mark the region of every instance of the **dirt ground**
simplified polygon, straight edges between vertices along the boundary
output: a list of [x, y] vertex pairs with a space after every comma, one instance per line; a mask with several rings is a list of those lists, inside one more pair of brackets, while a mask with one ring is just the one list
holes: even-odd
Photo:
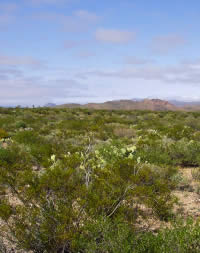
[[198, 191], [200, 184], [200, 182], [196, 181], [192, 176], [192, 171], [198, 168], [183, 168], [185, 169], [180, 169], [180, 172], [182, 176], [185, 181], [185, 189], [184, 187], [184, 183], [178, 190], [174, 191], [174, 195], [179, 198], [179, 206], [176, 211], [180, 212], [183, 216], [191, 216], [195, 218], [199, 218], [200, 216], [200, 191]]
[[[200, 180], [199, 182], [194, 179], [192, 175], [192, 171], [199, 168], [180, 168], [178, 173], [180, 178], [181, 178], [181, 182], [178, 185], [177, 189], [173, 191], [174, 196], [176, 196], [178, 200], [178, 204], [174, 206], [174, 213], [178, 218], [178, 216], [186, 218], [191, 217], [195, 219], [200, 219]], [[163, 228], [170, 227], [170, 223], [168, 222], [161, 221], [157, 219], [152, 215], [151, 216], [151, 211], [147, 209], [143, 208], [147, 213], [147, 217], [149, 217], [145, 220], [141, 217], [140, 216], [137, 220], [137, 224], [138, 230], [145, 230], [152, 231], [156, 233], [159, 229]]]

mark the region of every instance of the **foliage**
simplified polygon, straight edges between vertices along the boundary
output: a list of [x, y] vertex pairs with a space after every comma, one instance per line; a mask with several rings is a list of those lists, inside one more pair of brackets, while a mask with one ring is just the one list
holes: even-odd
[[89, 222], [85, 224], [85, 225], [82, 229], [82, 233], [75, 238], [73, 247], [76, 252], [93, 253], [97, 252], [101, 253], [105, 252], [112, 253], [133, 253], [134, 238], [133, 233], [134, 235], [134, 230], [125, 223], [119, 220], [111, 221], [104, 217], [100, 217], [93, 222]]
[[194, 180], [199, 181], [200, 181], [200, 168], [193, 168], [192, 171], [192, 176]]
[[16, 123], [16, 128], [26, 128], [27, 126], [25, 122], [24, 121], [20, 121]]
[[196, 253], [200, 252], [200, 243], [199, 239], [200, 235], [200, 227], [198, 223], [195, 224], [192, 220], [187, 220], [186, 224], [182, 223], [181, 224], [177, 223], [175, 223], [173, 227], [169, 229], [166, 229], [162, 230], [156, 235], [152, 233], [146, 233], [142, 235], [139, 239], [140, 240], [136, 240], [135, 246], [134, 253], [145, 253], [143, 252], [150, 253], [161, 253], [159, 252], [168, 253], [174, 252], [181, 253]]
[[[37, 252], [46, 250], [49, 252], [55, 252], [72, 241], [75, 234], [81, 231], [81, 225], [88, 219], [94, 220], [99, 216], [104, 216], [112, 219], [116, 217], [122, 217], [132, 224], [137, 215], [134, 210], [134, 203], [144, 203], [148, 206], [152, 207], [156, 214], [162, 218], [167, 218], [171, 207], [173, 203], [173, 198], [171, 198], [169, 181], [166, 180], [170, 172], [159, 171], [159, 168], [152, 168], [147, 165], [141, 166], [128, 157], [119, 161], [113, 161], [113, 164], [103, 164], [99, 167], [98, 158], [93, 158], [90, 153], [84, 155], [77, 152], [73, 154], [64, 155], [63, 160], [57, 160], [55, 155], [51, 156], [51, 161], [52, 165], [47, 169], [43, 169], [40, 173], [36, 173], [26, 166], [19, 169], [14, 166], [17, 159], [7, 159], [10, 166], [9, 171], [6, 171], [4, 165], [1, 169], [1, 183], [5, 185], [6, 189], [15, 195], [21, 202], [14, 206], [10, 203], [6, 204], [2, 202], [0, 208], [4, 221], [8, 221], [9, 216], [13, 213], [8, 211], [14, 209], [14, 218], [12, 221], [12, 233], [16, 240], [18, 247]], [[17, 157], [20, 155], [15, 153]]]
[[[157, 237], [152, 233], [136, 233], [136, 222], [138, 217], [147, 218], [147, 210], [158, 219], [168, 221], [173, 217], [173, 206], [176, 200], [172, 193], [173, 189], [181, 188], [184, 183], [177, 173], [177, 166], [189, 166], [196, 167], [200, 166], [200, 146], [199, 142], [200, 122], [200, 113], [173, 112], [123, 111], [98, 111], [86, 109], [31, 108], [0, 108], [0, 217], [4, 222], [0, 228], [2, 238], [5, 237], [20, 249], [35, 252], [77, 252], [85, 253], [106, 252], [169, 252], [170, 244], [175, 252], [197, 252], [198, 247], [197, 238], [199, 228], [197, 224], [184, 224], [158, 232]], [[195, 179], [199, 180], [199, 169], [194, 169], [192, 173]], [[195, 242], [186, 245], [186, 240]]]
[[8, 133], [3, 129], [0, 129], [0, 139], [3, 139], [8, 137]]

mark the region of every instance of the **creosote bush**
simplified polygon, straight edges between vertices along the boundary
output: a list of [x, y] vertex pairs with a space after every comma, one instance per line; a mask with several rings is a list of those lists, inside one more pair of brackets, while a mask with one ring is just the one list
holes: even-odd
[[20, 121], [16, 123], [16, 128], [21, 128], [25, 129], [27, 126], [27, 124], [25, 122], [21, 121]]
[[55, 155], [51, 156], [51, 167], [42, 169], [40, 172], [35, 172], [30, 168], [20, 166], [23, 159], [20, 159], [17, 168], [16, 165], [18, 154], [14, 151], [15, 157], [13, 160], [12, 153], [8, 154], [8, 158], [4, 154], [4, 160], [7, 160], [9, 164], [9, 171], [7, 165], [2, 164], [0, 173], [1, 177], [1, 184], [5, 186], [5, 190], [12, 193], [20, 203], [15, 203], [9, 202], [6, 195], [2, 198], [0, 208], [1, 216], [7, 224], [9, 229], [10, 225], [13, 229], [9, 231], [15, 240], [16, 245], [21, 248], [35, 252], [44, 252], [45, 249], [49, 252], [56, 252], [67, 244], [70, 250], [75, 236], [82, 232], [82, 227], [87, 220], [95, 221], [97, 217], [102, 216], [108, 219], [122, 218], [133, 226], [138, 214], [134, 207], [136, 203], [144, 204], [152, 209], [155, 214], [162, 219], [166, 219], [170, 216], [171, 208], [175, 200], [171, 195], [171, 187], [170, 183], [171, 171], [148, 165], [139, 164], [139, 160], [134, 160], [134, 148], [127, 148], [127, 151], [117, 154], [115, 159], [109, 163], [104, 158], [98, 150], [95, 152], [87, 150], [84, 152], [64, 155], [63, 159], [57, 159]]
[[162, 252], [169, 253], [173, 252], [184, 253], [190, 253], [188, 252], [196, 253], [200, 252], [200, 243], [199, 239], [200, 235], [200, 227], [199, 223], [195, 223], [192, 219], [188, 219], [187, 222], [180, 222], [174, 223], [172, 227], [159, 231], [156, 235], [150, 232], [139, 236], [135, 241], [133, 245], [134, 249], [132, 252], [135, 253], [147, 252], [150, 253], [158, 253]]
[[[2, 240], [6, 238], [11, 244], [26, 252], [31, 251], [37, 253], [55, 253], [59, 252], [76, 253], [97, 253], [178, 252], [199, 252], [198, 236], [199, 232], [199, 225], [195, 223], [180, 224], [158, 231], [156, 235], [150, 231], [138, 231], [137, 224], [137, 218], [148, 219], [149, 215], [157, 220], [168, 221], [175, 218], [173, 207], [177, 200], [173, 195], [173, 190], [179, 188], [183, 183], [179, 177], [177, 166], [181, 167], [188, 166], [196, 167], [200, 166], [200, 150], [199, 139], [200, 113], [172, 112], [130, 111], [112, 111], [83, 109], [47, 108], [0, 108], [0, 218], [0, 236]], [[194, 168], [193, 177], [198, 179], [198, 170]], [[192, 118], [196, 124], [191, 123]]]
[[0, 139], [3, 139], [8, 137], [9, 136], [7, 132], [3, 129], [0, 128]]

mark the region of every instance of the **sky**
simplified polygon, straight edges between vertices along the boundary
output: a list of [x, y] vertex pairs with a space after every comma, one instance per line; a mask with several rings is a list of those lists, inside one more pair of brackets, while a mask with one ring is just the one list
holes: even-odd
[[199, 32], [200, 16], [200, 0], [171, 0], [165, 1], [149, 0], [6, 0], [0, 0], [0, 105], [5, 106], [23, 105], [21, 106], [42, 105], [53, 102], [57, 104], [70, 103], [103, 102], [110, 100], [141, 98], [157, 98], [166, 99], [171, 98], [181, 100], [200, 100], [200, 36]]

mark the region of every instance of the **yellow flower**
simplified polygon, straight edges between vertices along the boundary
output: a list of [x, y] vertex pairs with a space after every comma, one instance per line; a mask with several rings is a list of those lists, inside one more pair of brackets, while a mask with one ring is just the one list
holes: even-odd
[[54, 163], [56, 158], [55, 154], [54, 153], [52, 156], [51, 154], [51, 159]]

